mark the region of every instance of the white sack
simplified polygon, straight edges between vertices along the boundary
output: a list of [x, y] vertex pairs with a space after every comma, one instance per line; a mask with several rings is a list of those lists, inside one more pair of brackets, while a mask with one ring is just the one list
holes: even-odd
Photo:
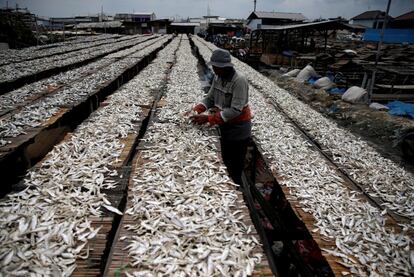
[[377, 110], [388, 110], [390, 109], [386, 106], [379, 103], [374, 102], [370, 104], [369, 107], [369, 108]]
[[299, 74], [300, 70], [299, 69], [295, 69], [293, 70], [292, 70], [282, 75], [283, 76], [291, 77], [295, 77]]
[[308, 80], [309, 78], [313, 77], [317, 77], [319, 76], [316, 72], [312, 66], [308, 65], [300, 71], [296, 78], [296, 80], [300, 82], [304, 82]]
[[360, 87], [354, 86], [352, 87], [350, 87], [342, 96], [342, 100], [347, 102], [354, 103], [366, 103], [368, 99], [368, 94], [366, 90]]
[[326, 90], [327, 90], [333, 87], [334, 85], [334, 83], [327, 77], [323, 77], [319, 79], [314, 83], [314, 85], [316, 88], [320, 88]]

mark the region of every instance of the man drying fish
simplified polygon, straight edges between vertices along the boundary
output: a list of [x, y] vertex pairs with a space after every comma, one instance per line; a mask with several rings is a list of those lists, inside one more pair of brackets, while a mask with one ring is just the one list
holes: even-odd
[[219, 126], [221, 138], [221, 147], [222, 157], [230, 175], [235, 183], [241, 184], [241, 179], [248, 142], [251, 136], [251, 112], [248, 103], [249, 86], [246, 77], [238, 73], [231, 62], [231, 54], [227, 51], [222, 49], [218, 49], [213, 52], [208, 65], [211, 65], [215, 74], [211, 87], [206, 97], [192, 109], [196, 114], [191, 117], [191, 121], [196, 124], [204, 124], [208, 123]]

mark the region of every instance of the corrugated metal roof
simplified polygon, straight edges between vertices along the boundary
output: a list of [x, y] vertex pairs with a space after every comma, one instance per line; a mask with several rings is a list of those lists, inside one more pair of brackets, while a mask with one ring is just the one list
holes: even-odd
[[252, 13], [259, 17], [257, 18], [262, 18], [281, 19], [288, 19], [296, 21], [303, 21], [308, 19], [300, 13], [295, 13], [275, 12], [269, 12], [257, 11]]
[[367, 29], [368, 27], [363, 25], [357, 24], [342, 23], [343, 25], [348, 27], [350, 29]]
[[147, 12], [135, 12], [132, 14], [137, 15], [152, 15], [155, 13]]
[[329, 23], [334, 23], [334, 22], [338, 23], [338, 21], [336, 20], [326, 20], [328, 21], [314, 22], [310, 23], [306, 23], [290, 25], [262, 25], [260, 29], [258, 30], [283, 30], [300, 28], [314, 26], [321, 25]]
[[413, 11], [403, 14], [395, 18], [396, 21], [399, 20], [397, 21], [402, 20], [414, 20], [414, 9]]
[[198, 23], [186, 22], [182, 23], [176, 22], [175, 23], [171, 23], [171, 26], [191, 26], [189, 27], [193, 26], [196, 27], [201, 25]]

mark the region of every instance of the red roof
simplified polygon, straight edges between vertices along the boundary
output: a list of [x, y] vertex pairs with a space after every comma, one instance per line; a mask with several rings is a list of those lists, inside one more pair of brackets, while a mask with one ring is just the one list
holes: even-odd
[[[353, 20], [368, 20], [383, 19], [385, 16], [385, 12], [378, 10], [375, 10], [371, 11], [367, 11], [356, 16], [350, 19]], [[388, 16], [388, 18], [393, 18], [389, 16]]]
[[414, 20], [414, 9], [413, 11], [403, 14], [395, 18], [395, 20]]

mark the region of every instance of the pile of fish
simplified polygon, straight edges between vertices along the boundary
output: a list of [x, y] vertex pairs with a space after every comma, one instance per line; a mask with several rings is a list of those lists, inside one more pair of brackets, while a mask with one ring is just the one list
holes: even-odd
[[192, 126], [182, 114], [192, 106], [187, 104], [203, 96], [196, 71], [197, 61], [193, 55], [186, 36], [177, 52], [177, 59], [169, 78], [165, 99], [167, 104], [159, 112], [159, 122], [151, 125], [144, 138], [145, 144], [140, 156], [145, 162], [137, 168], [133, 180], [132, 195], [126, 212], [134, 218], [135, 224], [130, 224], [126, 228], [135, 235], [121, 237], [129, 243], [126, 249], [129, 253], [132, 264], [125, 269], [127, 276], [246, 276], [253, 272], [255, 264], [260, 262], [261, 254], [254, 254], [254, 248], [259, 244], [250, 233], [252, 227], [242, 223], [242, 216], [236, 206], [240, 205], [235, 189], [219, 159], [217, 150], [215, 146], [218, 142], [218, 138], [209, 134], [208, 130]]
[[27, 101], [33, 100], [49, 93], [53, 92], [57, 89], [74, 82], [76, 82], [97, 71], [108, 66], [116, 61], [116, 59], [120, 59], [132, 54], [154, 43], [159, 40], [164, 40], [166, 37], [161, 37], [151, 40], [145, 41], [130, 48], [105, 56], [97, 61], [75, 69], [67, 71], [39, 81], [29, 84], [5, 94], [0, 95], [0, 101], [1, 105], [0, 110], [0, 116], [8, 112], [24, 106], [28, 105]]
[[246, 64], [236, 61], [238, 66], [246, 75], [251, 83], [258, 88], [269, 99], [280, 106], [286, 114], [298, 124], [331, 155], [336, 164], [346, 171], [356, 182], [362, 185], [363, 189], [373, 197], [381, 199], [385, 208], [406, 217], [414, 224], [414, 180], [414, 176], [403, 168], [389, 159], [385, 158], [366, 142], [357, 137], [350, 132], [340, 127], [334, 122], [311, 108], [296, 98], [286, 91], [278, 87], [270, 80]]
[[[0, 50], [0, 65], [27, 60], [44, 57], [75, 50], [82, 49], [85, 45], [89, 47], [92, 46], [91, 43], [101, 41], [108, 41], [114, 42], [114, 39], [122, 37], [121, 35], [113, 34], [99, 34], [101, 35], [92, 36], [80, 37], [67, 40], [63, 42], [56, 43], [43, 45], [39, 46], [34, 46], [21, 49], [4, 49]], [[128, 38], [126, 35], [125, 37], [127, 40]]]
[[81, 67], [58, 74], [46, 79], [41, 80], [33, 83], [28, 84], [18, 89], [9, 92], [0, 96], [0, 101], [1, 105], [0, 110], [1, 115], [27, 105], [30, 102], [49, 93], [53, 93], [57, 89], [69, 84], [77, 81], [94, 72], [111, 64], [114, 60], [100, 59], [99, 60]]
[[414, 226], [414, 175], [405, 170], [404, 168], [389, 159], [384, 157], [365, 141], [357, 137], [350, 132], [335, 123], [296, 98], [286, 91], [276, 86], [273, 82], [245, 64], [239, 63], [241, 65], [240, 69], [245, 72], [252, 84], [260, 89], [261, 92], [277, 104], [316, 141], [331, 154], [333, 159], [338, 166], [347, 172], [349, 176], [363, 187], [363, 189], [373, 197], [381, 199], [385, 208], [407, 218], [411, 221], [411, 225]]
[[103, 57], [105, 59], [120, 59], [126, 57], [131, 57], [136, 56], [137, 52], [143, 49], [143, 48], [153, 44], [156, 42], [162, 41], [164, 42], [171, 38], [171, 35], [167, 35], [165, 36], [161, 36], [155, 39], [152, 38], [152, 36], [147, 38], [151, 38], [152, 40], [150, 40], [126, 49], [121, 51], [116, 52]]
[[[253, 127], [253, 134], [268, 160], [273, 171], [281, 176], [280, 181], [281, 185], [289, 187], [292, 193], [300, 202], [303, 209], [314, 216], [316, 229], [312, 230], [335, 241], [336, 249], [322, 249], [326, 252], [342, 259], [341, 263], [350, 269], [344, 275], [351, 274], [362, 276], [410, 276], [414, 266], [414, 253], [409, 249], [412, 242], [408, 234], [413, 229], [409, 226], [403, 226], [400, 232], [386, 226], [386, 210], [382, 211], [373, 206], [356, 192], [349, 190], [340, 175], [319, 152], [314, 149], [287, 118], [271, 105], [271, 101], [285, 102], [281, 106], [293, 117], [293, 112], [307, 118], [306, 122], [310, 120], [317, 120], [321, 115], [314, 114], [308, 106], [297, 104], [294, 98], [285, 97], [286, 91], [282, 91], [273, 83], [267, 87], [263, 86], [267, 79], [246, 65], [237, 60], [233, 59], [237, 69], [245, 74], [251, 83], [258, 86], [261, 81], [260, 92], [250, 85], [250, 103], [254, 112]], [[212, 51], [215, 47], [195, 37], [194, 41], [204, 59], [209, 61]], [[314, 123], [313, 128], [322, 129], [327, 125]], [[398, 181], [409, 174], [405, 173], [400, 175]], [[271, 98], [267, 97], [270, 92], [274, 92]], [[383, 160], [375, 160], [371, 163], [377, 163]], [[296, 105], [300, 106], [300, 111], [296, 110]], [[391, 178], [388, 182], [397, 182]], [[394, 195], [398, 195], [399, 191], [394, 191]], [[363, 161], [365, 157], [358, 157]]]
[[245, 73], [251, 83], [256, 87], [271, 101], [279, 105], [287, 115], [298, 124], [331, 155], [336, 164], [346, 171], [357, 183], [361, 184], [365, 191], [375, 198], [380, 198], [383, 202], [384, 207], [398, 214], [407, 217], [414, 225], [414, 176], [403, 168], [389, 159], [385, 158], [366, 142], [357, 137], [350, 132], [340, 127], [334, 122], [311, 108], [284, 90], [276, 86], [275, 83], [247, 65], [243, 63], [236, 61], [239, 69]]
[[152, 36], [147, 36], [137, 35], [135, 36], [127, 37], [127, 39], [124, 37], [115, 40], [115, 42], [109, 44], [105, 44], [93, 47], [88, 47], [82, 50], [45, 57], [21, 62], [8, 64], [0, 66], [0, 83], [7, 82], [11, 82], [20, 78], [40, 73], [49, 70], [77, 63], [89, 59], [114, 52], [119, 50], [119, 49], [134, 45], [141, 42], [152, 38]]
[[65, 107], [70, 108], [77, 105], [95, 93], [110, 81], [115, 79], [127, 69], [136, 64], [147, 55], [166, 43], [170, 37], [166, 36], [159, 40], [144, 42], [136, 49], [137, 55], [131, 55], [115, 61], [106, 67], [104, 71], [98, 71], [77, 82], [75, 82], [52, 94], [44, 97], [38, 101], [28, 105], [21, 109], [4, 117], [0, 122], [0, 137], [3, 141], [3, 146], [9, 141], [8, 138], [15, 137], [24, 134], [29, 130], [40, 126], [46, 122], [49, 118]]
[[[137, 132], [144, 114], [138, 103], [150, 105], [154, 98], [146, 84], [140, 85], [140, 80], [149, 76], [162, 76], [162, 72], [156, 74], [155, 70], [164, 71], [158, 64], [143, 75], [139, 74], [132, 82], [126, 84], [110, 97], [105, 106], [93, 113], [90, 118], [80, 125], [71, 136], [54, 148], [41, 163], [30, 171], [23, 181], [28, 187], [22, 192], [10, 194], [0, 201], [0, 268], [0, 276], [70, 276], [75, 269], [77, 259], [87, 259], [89, 251], [88, 241], [94, 238], [101, 229], [91, 227], [90, 217], [101, 216], [102, 207], [112, 212], [121, 214], [107, 199], [101, 190], [114, 188], [116, 184], [115, 178], [120, 173], [110, 167], [119, 161], [118, 160], [124, 147], [123, 140], [128, 136]], [[174, 48], [168, 47], [164, 51], [174, 52]], [[164, 81], [160, 77], [159, 82]]]
[[[313, 109], [308, 109], [306, 113], [302, 112], [305, 104], [288, 94], [284, 93], [277, 95], [272, 94], [272, 99], [278, 99], [279, 103], [283, 104], [288, 115], [292, 118], [316, 140], [321, 145], [331, 154], [335, 163], [348, 173], [357, 183], [363, 185], [363, 189], [373, 197], [381, 199], [383, 203], [384, 208], [407, 218], [411, 221], [411, 225], [414, 226], [414, 176], [399, 165], [389, 159], [384, 157], [365, 141], [357, 137], [348, 131], [338, 127], [336, 123], [321, 115]], [[287, 102], [290, 102], [290, 109], [286, 109]]]

